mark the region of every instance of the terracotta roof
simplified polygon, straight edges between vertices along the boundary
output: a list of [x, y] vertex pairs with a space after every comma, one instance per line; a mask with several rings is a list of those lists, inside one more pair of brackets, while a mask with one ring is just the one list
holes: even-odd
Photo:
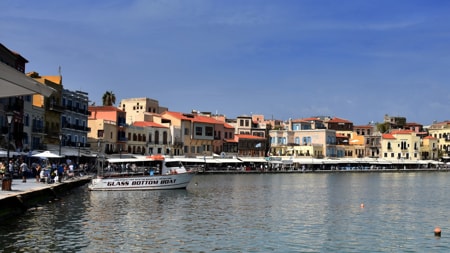
[[374, 127], [371, 125], [356, 125], [358, 126], [353, 126], [353, 128], [362, 128], [371, 129]]
[[162, 115], [164, 118], [164, 115], [171, 115], [171, 116], [181, 120], [185, 120], [189, 121], [202, 123], [217, 124], [224, 124], [224, 122], [222, 121], [217, 120], [211, 117], [204, 116], [200, 115], [191, 114], [187, 114], [179, 112], [165, 111]]
[[263, 137], [255, 136], [248, 134], [237, 134], [234, 136], [238, 138], [238, 139], [242, 138], [243, 139], [257, 139], [264, 140], [265, 138]]
[[422, 139], [437, 139], [435, 137], [428, 135], [430, 136], [426, 136]]
[[324, 121], [317, 117], [310, 117], [309, 118], [297, 119], [298, 120], [310, 121], [308, 122], [312, 121]]
[[394, 135], [397, 134], [408, 134], [408, 135], [412, 133], [416, 133], [415, 132], [411, 130], [400, 129], [398, 130], [394, 130], [390, 132], [390, 133]]
[[423, 125], [418, 123], [412, 122], [408, 122], [410, 123], [406, 123], [405, 126], [421, 126]]
[[168, 127], [154, 122], [138, 121], [134, 122], [133, 121], [133, 126], [146, 127], [153, 127], [164, 128], [168, 128]]
[[312, 120], [304, 119], [295, 119], [291, 121], [294, 123], [311, 123]]
[[385, 139], [397, 139], [391, 134], [382, 134], [382, 138]]
[[124, 111], [114, 106], [88, 106], [88, 111], [119, 111], [123, 112]]
[[352, 123], [352, 122], [345, 119], [334, 117], [333, 118], [327, 121], [327, 122], [338, 123]]

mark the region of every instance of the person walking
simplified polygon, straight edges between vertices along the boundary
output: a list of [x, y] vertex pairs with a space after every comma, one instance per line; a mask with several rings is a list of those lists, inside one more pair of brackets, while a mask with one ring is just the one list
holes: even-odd
[[23, 161], [20, 165], [19, 169], [22, 176], [22, 182], [25, 183], [26, 183], [27, 176], [28, 172], [28, 165]]
[[13, 160], [10, 160], [8, 166], [8, 170], [9, 176], [12, 182], [14, 175], [14, 165]]
[[41, 171], [42, 169], [40, 164], [36, 164], [36, 173], [35, 178], [36, 176], [36, 182], [39, 183], [40, 181], [40, 177]]

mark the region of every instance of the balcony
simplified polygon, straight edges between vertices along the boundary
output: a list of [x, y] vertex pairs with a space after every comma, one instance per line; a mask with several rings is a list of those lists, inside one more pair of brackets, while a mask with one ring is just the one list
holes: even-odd
[[61, 112], [61, 113], [65, 111], [65, 107], [57, 104], [50, 104], [45, 108], [51, 111]]
[[44, 133], [45, 132], [43, 127], [39, 127], [33, 126], [32, 128], [32, 132], [35, 133]]
[[70, 129], [75, 130], [81, 131], [90, 132], [91, 129], [89, 127], [77, 125], [76, 124], [64, 123], [62, 126], [62, 128]]
[[127, 142], [127, 138], [123, 137], [120, 137], [116, 140], [119, 142]]

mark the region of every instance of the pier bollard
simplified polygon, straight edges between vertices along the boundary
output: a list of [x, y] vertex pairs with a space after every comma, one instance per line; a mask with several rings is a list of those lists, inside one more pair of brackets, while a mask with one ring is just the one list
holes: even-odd
[[12, 179], [10, 177], [6, 177], [2, 179], [2, 190], [7, 191], [11, 191]]

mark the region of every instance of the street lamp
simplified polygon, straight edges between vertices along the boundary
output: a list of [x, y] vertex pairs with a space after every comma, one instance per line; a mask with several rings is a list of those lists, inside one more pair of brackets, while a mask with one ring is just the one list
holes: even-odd
[[79, 142], [77, 142], [78, 152], [77, 160], [77, 164], [79, 165], [80, 151], [81, 143]]
[[[14, 114], [9, 112], [5, 115], [7, 116], [8, 128], [8, 136], [7, 153], [7, 166], [8, 173], [10, 172], [9, 169], [10, 150], [11, 134], [11, 125]], [[13, 176], [12, 174], [11, 177]]]
[[59, 156], [61, 156], [61, 150], [62, 144], [63, 134], [59, 134]]

